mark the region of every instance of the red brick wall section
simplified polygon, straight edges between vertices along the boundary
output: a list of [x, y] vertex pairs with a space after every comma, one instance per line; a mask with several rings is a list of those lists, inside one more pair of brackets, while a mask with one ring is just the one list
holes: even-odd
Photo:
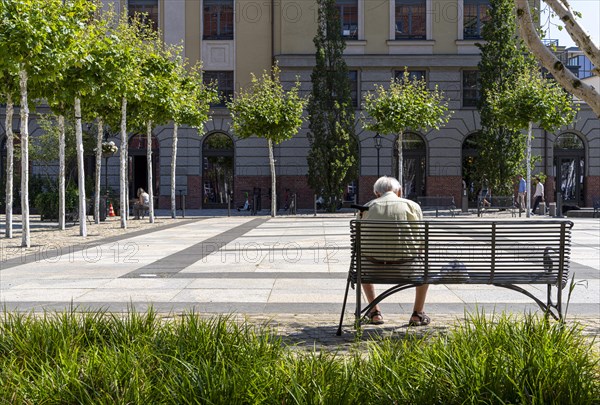
[[186, 209], [195, 209], [202, 208], [201, 200], [202, 198], [202, 176], [188, 176], [187, 179]]
[[361, 176], [359, 179], [359, 193], [358, 204], [364, 204], [369, 201], [375, 198], [373, 191], [373, 186], [377, 179], [377, 176]]
[[586, 190], [585, 201], [585, 207], [593, 207], [593, 198], [600, 198], [600, 176], [587, 176], [584, 180], [584, 190]]
[[[298, 208], [303, 209], [312, 209], [314, 206], [314, 190], [308, 185], [307, 176], [287, 176], [283, 175], [277, 177], [277, 187], [280, 204], [285, 201], [285, 190], [289, 189], [288, 195], [291, 197], [291, 193], [296, 193]], [[247, 191], [251, 203], [254, 186], [261, 188], [261, 208], [264, 210], [270, 210], [270, 200], [268, 195], [268, 191], [271, 186], [271, 180], [270, 176], [237, 176], [234, 180], [234, 206], [237, 207], [244, 205], [245, 195]], [[359, 191], [358, 202], [362, 204], [370, 201], [373, 197], [372, 187], [376, 180], [376, 176], [363, 176], [359, 178]]]
[[462, 176], [428, 176], [426, 180], [426, 196], [453, 196], [457, 207], [461, 207], [462, 201]]
[[[161, 209], [169, 209], [170, 211], [171, 206], [170, 199], [170, 195], [166, 196], [162, 195], [158, 197], [160, 198], [159, 199], [158, 204]], [[176, 200], [177, 208], [179, 208], [179, 202], [177, 198]], [[156, 206], [155, 209], [157, 208]]]
[[[314, 191], [309, 187], [306, 176], [289, 176], [283, 175], [276, 178], [277, 193], [280, 204], [285, 204], [286, 188], [288, 191], [288, 201], [294, 192], [297, 194], [297, 207], [300, 209], [310, 209], [314, 207]], [[245, 193], [247, 192], [251, 203], [253, 196], [253, 190], [256, 186], [261, 189], [261, 208], [264, 210], [269, 210], [271, 201], [269, 195], [269, 190], [271, 187], [271, 176], [237, 176], [234, 180], [234, 206], [242, 206], [245, 200]]]
[[556, 202], [555, 199], [555, 177], [553, 176], [548, 176], [546, 179], [544, 186], [544, 196], [546, 204], [550, 203], [551, 202]]

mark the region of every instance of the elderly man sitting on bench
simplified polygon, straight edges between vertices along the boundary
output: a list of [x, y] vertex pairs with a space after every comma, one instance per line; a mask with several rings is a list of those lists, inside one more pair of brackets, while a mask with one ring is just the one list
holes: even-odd
[[[401, 197], [402, 192], [400, 183], [395, 178], [383, 176], [376, 181], [373, 188], [374, 193], [377, 198], [365, 204], [370, 209], [362, 213], [362, 219], [400, 221], [421, 221], [423, 217], [420, 206], [413, 201]], [[423, 311], [427, 293], [428, 284], [417, 286], [412, 316], [409, 321], [409, 325], [414, 326], [429, 325], [430, 319]], [[407, 252], [403, 254], [403, 259], [414, 261], [415, 272], [422, 271], [421, 258], [413, 253], [419, 251], [419, 241], [415, 240], [411, 242], [410, 237], [405, 237], [407, 244], [413, 244], [412, 248], [408, 245]], [[382, 313], [377, 304], [368, 315], [371, 324], [379, 325], [384, 323]], [[370, 284], [362, 284], [364, 292], [369, 303], [375, 299], [376, 295], [374, 286]], [[378, 257], [368, 260], [387, 260]]]

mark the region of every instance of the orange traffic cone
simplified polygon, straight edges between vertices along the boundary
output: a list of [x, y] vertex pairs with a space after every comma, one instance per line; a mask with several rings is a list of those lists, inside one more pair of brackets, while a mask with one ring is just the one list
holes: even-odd
[[108, 216], [111, 217], [115, 217], [115, 214], [112, 203], [110, 203], [109, 208]]

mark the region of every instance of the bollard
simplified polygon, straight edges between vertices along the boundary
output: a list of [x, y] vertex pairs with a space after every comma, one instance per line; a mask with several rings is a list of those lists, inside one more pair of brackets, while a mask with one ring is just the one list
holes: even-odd
[[185, 195], [182, 194], [182, 218], [185, 218], [185, 199], [186, 201]]
[[314, 194], [314, 215], [316, 218], [317, 214], [317, 196], [318, 195]]
[[[184, 190], [179, 190], [179, 205], [180, 209], [182, 209], [183, 199], [182, 195], [183, 191]], [[183, 215], [183, 209], [182, 211], [182, 217]], [[177, 212], [177, 207], [176, 210]]]
[[557, 192], [557, 198], [556, 213], [555, 217], [557, 218], [561, 218], [563, 217], [562, 212], [562, 201], [563, 197], [562, 196], [562, 192]]
[[231, 215], [231, 197], [229, 193], [227, 193], [227, 209], [228, 215], [226, 216], [230, 217]]
[[551, 202], [550, 204], [549, 202], [549, 216], [554, 217], [556, 217], [556, 204], [555, 202]]
[[295, 192], [293, 195], [293, 204], [294, 202], [293, 213], [291, 214], [296, 215], [297, 213], [297, 195]]
[[540, 202], [538, 208], [538, 214], [541, 215], [546, 215], [546, 203], [544, 202]]

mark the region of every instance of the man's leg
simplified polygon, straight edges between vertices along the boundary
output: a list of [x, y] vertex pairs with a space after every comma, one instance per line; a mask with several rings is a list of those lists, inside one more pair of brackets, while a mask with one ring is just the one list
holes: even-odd
[[425, 302], [428, 289], [429, 285], [425, 284], [420, 286], [416, 287], [415, 298], [414, 304], [413, 311], [419, 312], [423, 312]]
[[429, 285], [426, 284], [416, 287], [415, 298], [413, 309], [413, 313], [410, 318], [409, 325], [416, 326], [420, 326], [429, 324], [430, 320], [424, 313], [424, 306]]
[[534, 200], [534, 202], [531, 213], [534, 214], [535, 214], [537, 207], [538, 209], [539, 204], [541, 201], [541, 196], [536, 196]]
[[[376, 294], [375, 289], [373, 284], [364, 284], [363, 282], [362, 286], [363, 290], [368, 301], [370, 303], [376, 298]], [[382, 322], [383, 318], [381, 315], [375, 315], [377, 316], [373, 316], [372, 320], [376, 322], [381, 320]], [[376, 311], [380, 311], [380, 309], [379, 305], [377, 305], [372, 308], [371, 313], [375, 312]]]

